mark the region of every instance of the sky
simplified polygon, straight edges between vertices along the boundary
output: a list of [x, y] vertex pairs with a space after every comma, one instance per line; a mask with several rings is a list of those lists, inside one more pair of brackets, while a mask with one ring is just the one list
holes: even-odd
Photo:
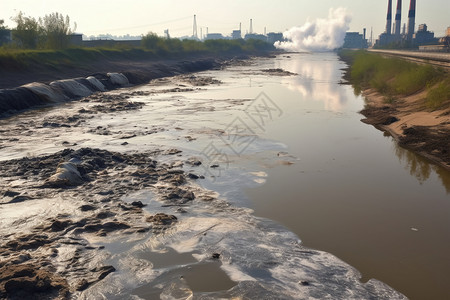
[[[253, 18], [253, 32], [264, 33], [264, 28], [269, 32], [284, 32], [295, 26], [302, 26], [305, 22], [328, 16], [330, 8], [345, 8], [352, 15], [349, 31], [362, 32], [363, 27], [367, 29], [369, 39], [372, 27], [374, 40], [384, 31], [386, 22], [387, 0], [279, 0], [252, 0], [248, 1], [226, 0], [197, 0], [193, 1], [179, 0], [130, 0], [124, 1], [105, 0], [0, 0], [0, 19], [5, 20], [6, 25], [13, 29], [15, 23], [9, 19], [21, 10], [25, 15], [37, 18], [53, 12], [58, 12], [69, 16], [72, 22], [77, 22], [76, 32], [89, 36], [109, 33], [113, 35], [141, 35], [150, 32], [154, 32], [162, 36], [166, 28], [172, 37], [191, 36], [193, 32], [193, 15], [197, 16], [197, 30], [200, 37], [201, 30], [205, 36], [207, 26], [209, 33], [221, 33], [229, 36], [233, 30], [239, 29], [239, 23], [242, 22], [242, 31], [244, 35], [249, 29], [249, 20]], [[434, 31], [436, 36], [444, 36], [446, 28], [450, 26], [450, 0], [417, 0], [416, 25], [424, 23], [428, 25], [429, 30]], [[402, 23], [407, 23], [407, 17], [409, 6], [409, 1], [403, 0]], [[397, 0], [393, 0], [394, 15]]]

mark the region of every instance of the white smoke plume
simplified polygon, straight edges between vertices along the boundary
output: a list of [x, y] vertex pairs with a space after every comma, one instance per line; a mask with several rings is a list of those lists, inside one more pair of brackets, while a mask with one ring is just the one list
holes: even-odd
[[345, 35], [349, 27], [351, 20], [351, 14], [344, 8], [339, 8], [335, 9], [331, 8], [327, 19], [317, 19], [313, 21], [308, 20], [302, 27], [294, 27], [283, 33], [283, 36], [289, 41], [281, 42], [279, 41], [274, 44], [275, 47], [290, 51], [301, 51], [318, 52], [329, 51], [341, 47], [344, 42]]

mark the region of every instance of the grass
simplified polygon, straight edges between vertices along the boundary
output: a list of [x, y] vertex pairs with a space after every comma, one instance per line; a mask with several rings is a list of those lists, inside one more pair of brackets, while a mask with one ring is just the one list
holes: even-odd
[[350, 81], [360, 89], [369, 88], [373, 88], [388, 99], [393, 99], [399, 96], [408, 96], [427, 89], [427, 96], [425, 100], [427, 106], [434, 109], [438, 108], [445, 102], [450, 99], [449, 95], [450, 83], [449, 75], [444, 70], [427, 65], [421, 65], [403, 60], [398, 58], [387, 58], [378, 54], [370, 53], [366, 51], [355, 51], [343, 50], [338, 54], [351, 65], [350, 76]]
[[16, 49], [0, 48], [0, 69], [7, 70], [25, 70], [37, 65], [59, 67], [75, 66], [84, 63], [92, 62], [100, 60], [109, 60], [124, 59], [131, 60], [156, 58], [155, 52], [138, 48], [130, 49], [104, 48], [70, 48], [62, 50], [26, 50]]
[[450, 78], [446, 78], [445, 80], [439, 83], [435, 86], [434, 87], [429, 89], [426, 99], [426, 103], [429, 108], [433, 109], [437, 109], [441, 107], [445, 104], [449, 105], [450, 97]]
[[80, 64], [105, 60], [145, 60], [149, 59], [181, 57], [191, 55], [225, 55], [254, 54], [274, 50], [273, 45], [261, 41], [251, 40], [209, 40], [204, 42], [187, 40], [181, 41], [177, 39], [165, 39], [157, 37], [155, 44], [145, 45], [143, 42], [143, 47], [129, 48], [120, 47], [100, 48], [69, 48], [61, 50], [27, 50], [8, 47], [0, 47], [0, 71], [29, 70], [33, 70], [37, 67], [50, 67], [54, 68], [65, 67], [75, 67], [80, 65]]

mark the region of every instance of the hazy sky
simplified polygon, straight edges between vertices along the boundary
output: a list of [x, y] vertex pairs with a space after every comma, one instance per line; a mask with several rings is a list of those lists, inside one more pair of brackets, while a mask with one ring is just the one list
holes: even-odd
[[[197, 14], [198, 35], [201, 27], [206, 34], [206, 27], [210, 28], [208, 33], [218, 32], [228, 35], [242, 23], [242, 30], [245, 35], [249, 28], [249, 19], [253, 18], [253, 32], [263, 33], [266, 26], [267, 32], [276, 31], [284, 31], [294, 26], [303, 25], [308, 19], [327, 18], [329, 8], [345, 7], [353, 14], [349, 30], [362, 32], [363, 27], [367, 27], [369, 36], [371, 26], [375, 39], [384, 30], [388, 0], [308, 0], [259, 0], [245, 1], [230, 0], [226, 1], [208, 0], [187, 1], [183, 0], [129, 0], [125, 1], [105, 0], [0, 0], [0, 19], [4, 19], [9, 28], [16, 25], [9, 19], [20, 11], [29, 16], [40, 17], [53, 12], [58, 12], [68, 16], [77, 23], [77, 32], [88, 35], [97, 35], [101, 33], [141, 35], [152, 31], [162, 36], [165, 29], [169, 29], [171, 36], [183, 36], [192, 35], [193, 14]], [[426, 23], [431, 31], [435, 32], [436, 36], [442, 36], [450, 23], [450, 0], [417, 0], [416, 25]], [[402, 23], [406, 23], [409, 6], [409, 1], [403, 0]], [[394, 14], [397, 0], [393, 0]]]

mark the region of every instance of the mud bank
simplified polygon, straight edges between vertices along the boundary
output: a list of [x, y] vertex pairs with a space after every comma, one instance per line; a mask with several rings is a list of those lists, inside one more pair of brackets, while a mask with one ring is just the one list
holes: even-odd
[[426, 108], [423, 103], [423, 92], [410, 96], [401, 98], [390, 103], [385, 100], [385, 97], [372, 90], [366, 90], [362, 93], [366, 98], [367, 103], [365, 108], [360, 112], [366, 117], [362, 121], [390, 134], [403, 147], [413, 151], [450, 171], [450, 108], [446, 108], [432, 111]]
[[86, 289], [116, 270], [113, 266], [103, 264], [101, 260], [102, 247], [93, 247], [89, 241], [94, 236], [107, 240], [110, 235], [128, 235], [149, 232], [158, 234], [178, 221], [175, 216], [162, 213], [150, 214], [142, 209], [145, 205], [138, 201], [127, 203], [120, 200], [125, 194], [153, 186], [160, 182], [164, 182], [164, 188], [156, 192], [170, 205], [186, 203], [195, 199], [195, 195], [181, 186], [191, 179], [181, 170], [175, 170], [170, 166], [158, 163], [151, 158], [158, 153], [121, 154], [97, 149], [83, 148], [76, 151], [69, 149], [47, 156], [14, 160], [2, 162], [0, 169], [2, 180], [0, 187], [2, 198], [0, 203], [1, 209], [9, 211], [8, 218], [2, 219], [0, 258], [0, 298], [59, 297], [63, 298]]
[[[35, 81], [19, 87], [0, 89], [0, 117], [8, 116], [33, 107], [46, 106], [82, 98], [97, 92], [101, 92], [127, 86], [146, 83], [153, 79], [206, 70], [219, 67], [224, 64], [230, 63], [230, 61], [225, 59], [205, 58], [198, 58], [191, 61], [184, 60], [178, 61], [148, 62], [137, 65], [132, 64], [128, 65], [115, 64], [113, 65], [108, 65], [112, 71], [121, 67], [120, 72], [95, 73], [79, 78], [57, 80], [44, 83], [49, 77], [37, 75], [31, 77], [27, 74], [16, 75], [12, 74], [5, 74], [5, 79], [0, 80], [0, 86], [8, 86], [9, 81], [16, 76], [23, 76], [23, 79], [18, 78], [14, 84], [29, 80]], [[66, 73], [62, 72], [57, 78], [69, 78], [70, 73]]]
[[[297, 235], [267, 219], [255, 217], [251, 209], [232, 205], [235, 200], [203, 187], [216, 173], [209, 173], [220, 165], [189, 147], [197, 140], [205, 139], [206, 146], [214, 137], [226, 135], [219, 125], [221, 113], [227, 113], [252, 100], [232, 97], [221, 99], [199, 97], [206, 85], [219, 85], [220, 81], [211, 76], [183, 75], [157, 80], [148, 85], [106, 93], [99, 92], [53, 110], [33, 111], [2, 121], [0, 147], [12, 155], [4, 155], [0, 164], [0, 215], [0, 275], [0, 298], [22, 299], [37, 296], [44, 298], [96, 299], [100, 296], [107, 299], [190, 299], [242, 298], [247, 299], [277, 298], [288, 299], [406, 299], [402, 295], [378, 280], [361, 281], [357, 270], [331, 254], [303, 247]], [[246, 182], [251, 175], [239, 170], [237, 180]], [[249, 155], [259, 151], [263, 144], [256, 142]], [[275, 159], [285, 161], [288, 157], [277, 151]], [[32, 144], [48, 148], [34, 152]], [[186, 100], [188, 92], [199, 93], [194, 97]], [[154, 136], [164, 132], [163, 140]], [[211, 279], [217, 288], [211, 289]], [[223, 189], [234, 189], [226, 184]]]
[[[383, 95], [370, 86], [370, 82], [366, 82], [366, 88], [361, 92], [367, 101], [365, 107], [360, 113], [366, 117], [362, 121], [367, 124], [373, 125], [376, 128], [389, 134], [402, 146], [441, 166], [450, 171], [450, 99], [445, 99], [440, 105], [438, 109], [430, 109], [425, 102], [428, 92], [425, 88], [410, 95]], [[340, 59], [349, 66], [342, 71], [345, 71], [342, 84], [354, 84], [351, 74], [354, 61], [354, 57], [340, 54]], [[359, 92], [362, 87], [355, 87]]]

